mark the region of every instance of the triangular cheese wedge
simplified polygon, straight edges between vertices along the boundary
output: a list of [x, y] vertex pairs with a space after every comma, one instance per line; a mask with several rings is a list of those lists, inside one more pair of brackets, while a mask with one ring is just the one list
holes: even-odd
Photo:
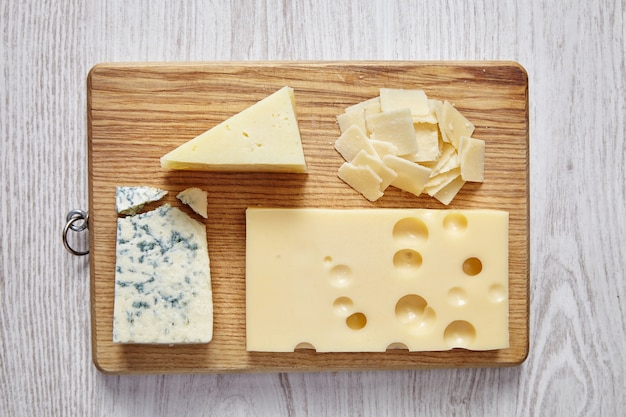
[[283, 88], [182, 145], [163, 156], [160, 161], [163, 168], [183, 170], [221, 171], [305, 172], [306, 166], [296, 114], [293, 89], [288, 86]]

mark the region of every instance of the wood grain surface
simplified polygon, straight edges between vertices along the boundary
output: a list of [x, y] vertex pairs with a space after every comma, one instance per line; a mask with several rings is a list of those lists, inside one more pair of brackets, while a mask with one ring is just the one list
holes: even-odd
[[[308, 62], [262, 62], [252, 63], [96, 65], [88, 77], [88, 121], [93, 357], [100, 371], [114, 373], [130, 373], [396, 369], [431, 367], [516, 365], [525, 359], [528, 351], [529, 254], [528, 249], [528, 82], [525, 70], [515, 63]], [[444, 352], [320, 353], [301, 351], [290, 353], [245, 352], [245, 209], [252, 206], [353, 208], [364, 207], [453, 209], [458, 208], [491, 208], [510, 212], [509, 299], [510, 349], [478, 352], [459, 349]], [[149, 185], [170, 191], [166, 201], [176, 205], [175, 195], [187, 187], [199, 187], [209, 192], [209, 218], [205, 221], [212, 272], [214, 316], [214, 338], [209, 345], [163, 346], [112, 344], [112, 316], [114, 285], [116, 216], [115, 209], [115, 187], [121, 185]], [[340, 132], [335, 118], [347, 107], [378, 95], [379, 87], [423, 88], [429, 97], [450, 101], [477, 127], [473, 136], [486, 140], [485, 183], [468, 183], [447, 208], [426, 194], [418, 197], [390, 188], [380, 200], [372, 204], [336, 177], [342, 160], [333, 145]], [[286, 85], [294, 89], [298, 119], [308, 171], [307, 175], [271, 173], [215, 173], [162, 170], [158, 160], [163, 154]]]
[[[246, 0], [235, 2], [200, 1], [168, 2], [151, 0], [87, 2], [63, 0], [45, 2], [0, 0], [0, 216], [0, 416], [97, 416], [433, 416], [622, 416], [626, 407], [626, 177], [625, 119], [626, 109], [626, 58], [624, 53], [626, 6], [621, 0], [559, 2], [543, 0], [478, 0], [470, 2], [431, 2], [375, 0], [369, 2]], [[64, 250], [60, 237], [69, 209], [89, 209], [86, 75], [95, 64], [103, 62], [221, 62], [255, 61], [334, 60], [476, 61], [505, 60], [520, 62], [528, 72], [530, 135], [530, 326], [528, 359], [518, 367], [339, 372], [309, 372], [123, 376], [102, 374], [93, 366], [89, 282], [91, 257], [74, 257]], [[77, 247], [88, 244], [89, 232], [70, 237]]]

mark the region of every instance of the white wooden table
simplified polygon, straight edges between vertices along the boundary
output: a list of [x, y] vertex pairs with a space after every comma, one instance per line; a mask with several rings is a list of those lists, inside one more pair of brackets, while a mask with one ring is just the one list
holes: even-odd
[[[83, 2], [64, 0], [50, 2], [0, 0], [0, 173], [0, 415], [160, 416], [244, 415], [249, 416], [352, 415], [391, 416], [436, 415], [477, 415], [622, 416], [626, 407], [626, 262], [625, 99], [626, 93], [625, 30], [626, 4], [623, 0], [554, 2], [550, 1], [479, 0], [470, 2], [346, 1], [277, 1], [201, 2], [123, 1]], [[526, 363], [514, 368], [374, 372], [140, 376], [105, 376], [97, 371], [91, 361], [89, 295], [89, 257], [75, 257], [66, 252], [60, 240], [66, 213], [73, 208], [87, 208], [86, 74], [95, 63], [117, 61], [314, 60], [515, 60], [528, 70], [530, 90], [531, 242], [531, 351]]]

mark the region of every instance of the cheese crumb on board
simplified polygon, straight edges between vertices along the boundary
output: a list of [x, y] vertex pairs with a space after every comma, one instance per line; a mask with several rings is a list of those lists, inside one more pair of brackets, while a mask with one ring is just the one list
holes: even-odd
[[160, 161], [163, 168], [182, 170], [225, 171], [291, 172], [303, 173], [307, 171], [295, 108], [295, 99], [293, 89], [289, 87], [284, 87], [277, 91], [161, 157]]
[[410, 351], [436, 351], [460, 348], [471, 350], [489, 350], [509, 347], [508, 312], [508, 212], [495, 210], [332, 209], [248, 208], [246, 212], [246, 342], [248, 351], [290, 352], [305, 346], [318, 352], [383, 352], [388, 349], [401, 347]]
[[117, 226], [113, 327], [113, 343], [168, 344], [207, 343], [211, 341], [213, 329], [213, 314], [210, 269], [205, 226], [174, 207], [165, 204], [154, 210], [133, 216], [118, 218]]
[[[352, 163], [361, 150], [381, 162], [397, 174], [391, 185], [418, 196], [424, 192], [446, 205], [450, 203], [466, 182], [484, 182], [485, 140], [471, 137], [475, 129], [474, 125], [467, 119], [447, 100], [443, 101], [428, 98], [423, 90], [380, 88], [378, 96], [350, 106], [337, 119], [342, 133], [335, 143], [335, 147], [347, 163]], [[367, 200], [375, 201], [384, 195], [372, 200], [378, 193], [371, 192], [375, 183], [370, 175], [367, 187], [361, 185], [356, 191], [368, 190]], [[345, 179], [345, 174], [338, 177], [350, 185]]]
[[157, 201], [163, 198], [168, 192], [159, 188], [147, 186], [116, 186], [116, 211], [118, 214], [133, 215], [139, 212], [144, 206], [146, 204]]
[[196, 187], [192, 187], [184, 190], [177, 194], [177, 198], [182, 202], [190, 207], [195, 212], [204, 218], [208, 218], [207, 207], [207, 198], [208, 194], [207, 192]]

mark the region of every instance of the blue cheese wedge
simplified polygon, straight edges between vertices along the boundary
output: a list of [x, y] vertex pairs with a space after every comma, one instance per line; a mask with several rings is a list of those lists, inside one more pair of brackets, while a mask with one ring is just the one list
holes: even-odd
[[196, 187], [192, 187], [184, 190], [179, 193], [176, 197], [182, 202], [187, 205], [195, 212], [204, 218], [208, 218], [207, 197], [208, 193], [207, 192]]
[[117, 343], [168, 344], [207, 343], [212, 340], [213, 324], [213, 314], [210, 269], [205, 226], [176, 208], [166, 204], [148, 212], [118, 219], [117, 230], [113, 331], [113, 341]]
[[145, 204], [162, 199], [168, 192], [155, 187], [143, 186], [118, 186], [116, 189], [116, 211], [118, 214], [133, 215], [139, 212]]

